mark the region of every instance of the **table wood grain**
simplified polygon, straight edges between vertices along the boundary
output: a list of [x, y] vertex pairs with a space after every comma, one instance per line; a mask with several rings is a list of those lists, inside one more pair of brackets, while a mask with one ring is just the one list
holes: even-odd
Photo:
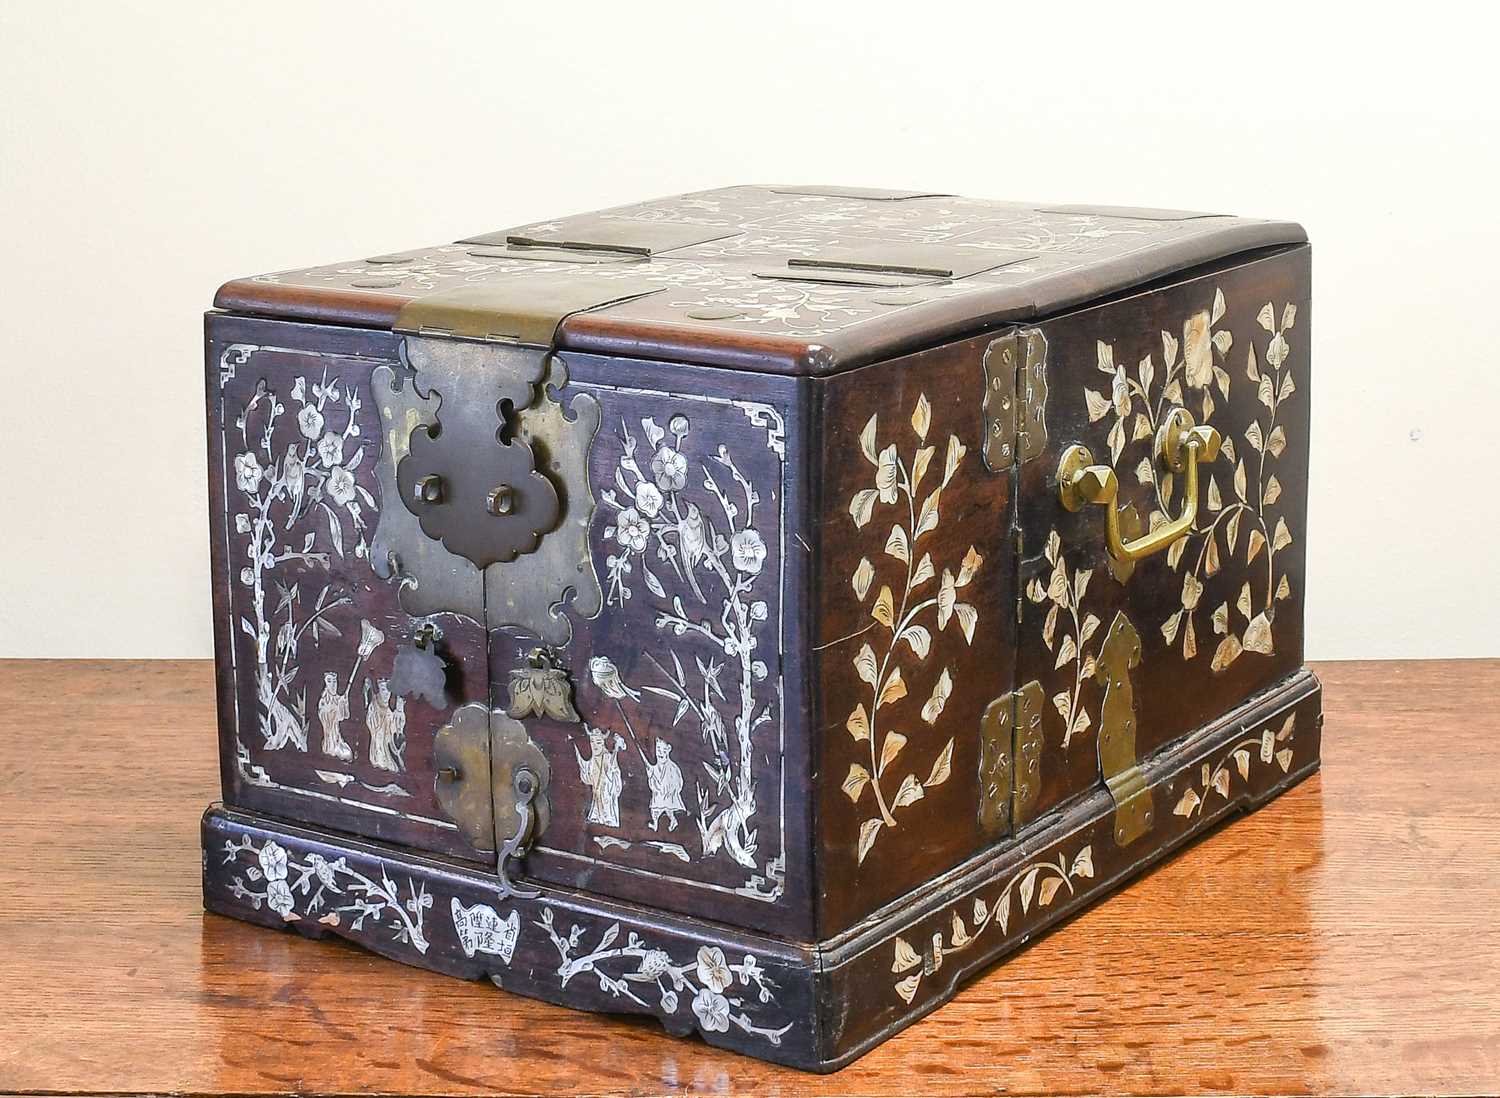
[[1249, 818], [1222, 829], [983, 976], [948, 1005], [835, 1076], [812, 1077], [665, 1036], [654, 1024], [580, 1014], [377, 959], [335, 941], [313, 942], [202, 913], [199, 895], [198, 814], [216, 794], [211, 666], [204, 662], [0, 662], [0, 1091], [220, 1094], [700, 1093], [865, 1094], [1496, 1093], [1500, 1078], [1500, 661], [1321, 664], [1327, 711], [1323, 772]]

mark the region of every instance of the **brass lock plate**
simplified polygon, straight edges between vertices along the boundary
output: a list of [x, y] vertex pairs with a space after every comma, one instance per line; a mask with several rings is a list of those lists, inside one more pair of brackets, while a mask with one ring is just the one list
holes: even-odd
[[[439, 807], [457, 825], [461, 833], [478, 850], [497, 854], [508, 847], [519, 855], [547, 828], [551, 811], [547, 795], [551, 769], [542, 751], [530, 738], [523, 724], [503, 713], [474, 702], [456, 710], [450, 723], [438, 732], [434, 741], [434, 790]], [[522, 806], [516, 778], [524, 769], [534, 777], [534, 787], [527, 804]]]

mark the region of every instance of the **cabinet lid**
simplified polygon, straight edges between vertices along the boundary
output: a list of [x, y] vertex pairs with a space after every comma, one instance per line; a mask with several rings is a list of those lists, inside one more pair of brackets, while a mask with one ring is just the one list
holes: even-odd
[[464, 316], [467, 336], [486, 336], [486, 315], [515, 327], [518, 303], [557, 300], [554, 342], [559, 348], [792, 374], [827, 374], [1011, 322], [1031, 321], [1190, 268], [1258, 249], [1303, 243], [1307, 235], [1298, 224], [1174, 210], [986, 201], [924, 192], [812, 185], [735, 187], [692, 193], [465, 238], [459, 242], [227, 282], [214, 299], [219, 309], [273, 317], [381, 328], [429, 327], [432, 317]]

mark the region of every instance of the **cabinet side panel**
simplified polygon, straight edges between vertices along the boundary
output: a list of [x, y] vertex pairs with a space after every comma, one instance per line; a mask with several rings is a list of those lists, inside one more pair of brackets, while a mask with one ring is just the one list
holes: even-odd
[[[1021, 490], [1023, 620], [1020, 625], [1018, 683], [1039, 682], [1044, 708], [1040, 812], [1083, 794], [1100, 783], [1099, 732], [1109, 720], [1104, 665], [1124, 673], [1135, 718], [1134, 758], [1141, 759], [1290, 676], [1302, 665], [1308, 406], [1309, 251], [1306, 246], [1237, 264], [1043, 323], [1049, 356], [1049, 443], [1042, 456], [1022, 468]], [[1124, 568], [1111, 558], [1106, 542], [1106, 506], [1091, 503], [1069, 512], [1058, 498], [1058, 462], [1069, 447], [1080, 443], [1118, 478], [1117, 506], [1139, 516], [1141, 533], [1183, 513], [1185, 478], [1156, 457], [1156, 431], [1175, 406], [1222, 435], [1222, 452], [1199, 473], [1197, 516], [1188, 534], [1171, 547]]]
[[989, 471], [982, 455], [983, 356], [993, 337], [966, 340], [822, 381], [823, 460], [817, 549], [820, 565], [816, 627], [819, 931], [825, 939], [961, 861], [987, 842], [979, 825], [979, 722], [989, 703], [1012, 688], [1015, 609], [1014, 555], [1010, 548], [1012, 468]]

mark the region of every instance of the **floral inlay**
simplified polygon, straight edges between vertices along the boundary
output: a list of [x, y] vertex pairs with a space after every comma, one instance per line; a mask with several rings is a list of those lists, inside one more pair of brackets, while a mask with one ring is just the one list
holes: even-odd
[[[1092, 650], [1089, 646], [1101, 623], [1099, 617], [1090, 611], [1079, 615], [1094, 570], [1085, 568], [1070, 571], [1062, 554], [1059, 534], [1053, 529], [1046, 540], [1044, 554], [1052, 570], [1045, 585], [1040, 578], [1033, 578], [1026, 589], [1032, 603], [1051, 603], [1041, 633], [1049, 651], [1055, 653], [1054, 671], [1072, 664], [1075, 673], [1072, 687], [1056, 693], [1051, 700], [1063, 721], [1064, 731], [1062, 746], [1066, 750], [1075, 734], [1083, 734], [1093, 722], [1082, 700], [1083, 683], [1094, 676], [1098, 657], [1097, 644]], [[1057, 631], [1060, 621], [1063, 625], [1062, 632]]]
[[[617, 547], [606, 559], [607, 605], [622, 606], [640, 593], [637, 583], [651, 596], [657, 630], [679, 641], [645, 657], [657, 673], [653, 682], [627, 683], [607, 653], [590, 660], [592, 681], [617, 704], [622, 726], [639, 753], [652, 789], [652, 827], [666, 817], [673, 829], [682, 810], [682, 775], [661, 733], [690, 718], [711, 755], [701, 768], [709, 782], [694, 781], [697, 825], [703, 857], [725, 854], [739, 865], [774, 877], [772, 864], [761, 867], [755, 822], [757, 803], [753, 769], [756, 730], [776, 719], [778, 700], [760, 645], [771, 611], [761, 590], [774, 591], [778, 578], [767, 566], [769, 549], [755, 519], [761, 495], [724, 444], [705, 462], [689, 461], [690, 420], [677, 413], [664, 429], [648, 416], [639, 421], [646, 452], [629, 424], [622, 423], [613, 488], [600, 492], [600, 499], [616, 513], [604, 533]], [[621, 700], [641, 701], [644, 693], [665, 702], [670, 714], [656, 724], [656, 745], [639, 742]], [[679, 844], [647, 844], [676, 856]], [[620, 749], [626, 741], [614, 732]]]
[[430, 945], [423, 932], [423, 914], [434, 902], [424, 883], [407, 882], [406, 898], [401, 900], [397, 885], [382, 868], [378, 882], [352, 868], [343, 856], [329, 860], [312, 851], [298, 859], [273, 840], [266, 840], [258, 849], [248, 836], [239, 841], [226, 840], [222, 848], [223, 865], [233, 864], [246, 855], [251, 864], [230, 885], [231, 895], [259, 910], [263, 904], [287, 922], [308, 918], [330, 927], [347, 926], [348, 931], [361, 931], [367, 919], [390, 929], [396, 942], [412, 945], [419, 953], [425, 953]]
[[[1269, 337], [1260, 358], [1253, 344], [1246, 348], [1245, 373], [1265, 411], [1252, 420], [1239, 436], [1252, 453], [1238, 454], [1236, 440], [1225, 432], [1220, 458], [1234, 464], [1227, 498], [1214, 471], [1207, 478], [1204, 519], [1167, 551], [1169, 567], [1184, 568], [1179, 607], [1163, 623], [1160, 631], [1169, 646], [1180, 642], [1184, 660], [1198, 656], [1206, 608], [1200, 606], [1205, 580], [1221, 571], [1223, 554], [1242, 554], [1246, 570], [1264, 553], [1266, 573], [1263, 586], [1247, 577], [1232, 605], [1227, 599], [1207, 615], [1207, 625], [1218, 639], [1211, 661], [1212, 671], [1223, 671], [1245, 652], [1269, 655], [1274, 651], [1275, 604], [1291, 596], [1290, 579], [1276, 568], [1276, 554], [1293, 544], [1293, 534], [1277, 506], [1284, 490], [1273, 469], [1287, 446], [1285, 425], [1277, 420], [1281, 406], [1297, 388], [1287, 362], [1290, 350], [1286, 335], [1296, 323], [1296, 305], [1287, 302], [1279, 311], [1268, 301], [1258, 313], [1257, 322]], [[1110, 396], [1089, 389], [1084, 392], [1090, 421], [1114, 417], [1107, 437], [1112, 464], [1119, 467], [1128, 447], [1142, 447], [1134, 475], [1153, 490], [1152, 528], [1167, 520], [1175, 487], [1173, 474], [1159, 470], [1150, 451], [1159, 422], [1173, 407], [1183, 405], [1198, 413], [1198, 423], [1211, 423], [1217, 407], [1214, 391], [1227, 401], [1232, 377], [1224, 365], [1235, 340], [1228, 329], [1216, 327], [1227, 313], [1224, 295], [1216, 288], [1211, 306], [1186, 318], [1181, 342], [1170, 332], [1161, 332], [1163, 365], [1159, 386], [1153, 355], [1143, 358], [1133, 372], [1114, 361], [1113, 346], [1098, 342], [1098, 369], [1111, 378]]]
[[731, 1025], [778, 1046], [791, 1024], [776, 1028], [758, 1026], [748, 1012], [752, 992], [758, 1004], [774, 1004], [774, 985], [753, 954], [746, 954], [739, 962], [731, 962], [721, 947], [700, 945], [694, 959], [680, 964], [667, 951], [652, 947], [632, 930], [620, 944], [621, 923], [612, 923], [588, 952], [578, 952], [586, 931], [575, 923], [564, 937], [557, 929], [552, 909], [548, 906], [535, 924], [549, 936], [561, 959], [557, 972], [562, 987], [579, 974], [592, 974], [602, 991], [670, 1017], [687, 1009], [704, 1032], [727, 1032]]
[[1048, 907], [1064, 887], [1071, 894], [1077, 894], [1077, 881], [1094, 877], [1091, 846], [1086, 844], [1070, 862], [1064, 854], [1059, 853], [1055, 860], [1037, 860], [1023, 867], [1012, 876], [991, 902], [976, 896], [972, 903], [972, 925], [967, 924], [957, 908], [951, 914], [951, 929], [946, 939], [941, 931], [934, 933], [925, 957], [900, 936], [895, 938], [891, 972], [899, 977], [894, 988], [906, 1003], [912, 1003], [923, 978], [940, 970], [945, 957], [968, 950], [991, 926], [997, 926], [1002, 937], [1007, 933], [1014, 895], [1021, 915]]
[[1230, 797], [1233, 771], [1238, 773], [1242, 781], [1248, 781], [1255, 759], [1264, 766], [1273, 762], [1284, 773], [1289, 772], [1293, 756], [1291, 741], [1294, 735], [1296, 716], [1294, 712], [1288, 715], [1274, 734], [1269, 724], [1257, 735], [1235, 743], [1218, 763], [1203, 763], [1200, 778], [1200, 788], [1188, 787], [1173, 808], [1174, 815], [1187, 818], [1200, 814], [1213, 794], [1228, 802]]
[[[365, 507], [375, 508], [373, 496], [353, 478], [364, 456], [357, 416], [361, 404], [355, 388], [328, 381], [326, 369], [322, 381], [309, 385], [304, 377], [296, 378], [290, 395], [296, 410], [287, 422], [288, 405], [262, 379], [234, 424], [244, 448], [233, 459], [235, 483], [244, 500], [232, 517], [237, 534], [247, 537], [239, 580], [249, 590], [249, 616], [240, 616], [238, 626], [254, 642], [256, 686], [264, 748], [307, 750], [310, 719], [306, 684], [297, 683], [299, 645], [341, 635], [328, 614], [353, 600], [328, 582], [321, 585], [316, 595], [304, 594], [300, 584], [271, 579], [276, 595], [275, 606], [267, 610], [267, 578], [279, 566], [296, 563], [327, 570], [331, 554], [344, 557], [347, 537], [358, 539], [351, 550], [359, 557], [367, 553]], [[347, 760], [348, 748], [336, 734], [325, 737], [325, 753]], [[341, 427], [329, 421], [336, 413], [344, 416]], [[341, 693], [347, 715], [347, 689]]]
[[[934, 643], [928, 617], [940, 632], [954, 624], [972, 646], [979, 611], [959, 598], [984, 561], [971, 544], [955, 572], [944, 566], [940, 576], [929, 552], [919, 552], [923, 539], [939, 527], [941, 492], [951, 483], [967, 452], [955, 434], [947, 439], [940, 480], [923, 495], [923, 486], [939, 447], [927, 443], [931, 425], [931, 405], [921, 393], [909, 420], [916, 444], [908, 459], [896, 442], [879, 446], [877, 414], [870, 417], [860, 435], [861, 451], [873, 469], [873, 486], [857, 490], [849, 504], [849, 514], [860, 530], [875, 520], [877, 508], [894, 508], [895, 516], [884, 544], [884, 556], [895, 560], [894, 586], [881, 582], [869, 609], [872, 623], [843, 640], [851, 640], [875, 631], [875, 641], [864, 641], [852, 659], [858, 677], [869, 689], [869, 699], [858, 703], [845, 721], [849, 735], [868, 750], [868, 763], [852, 762], [841, 788], [857, 806], [868, 788], [877, 814], [861, 823], [856, 853], [861, 864], [882, 830], [899, 826], [894, 812], [922, 800], [928, 790], [947, 781], [951, 773], [952, 737], [932, 756], [925, 779], [909, 770], [890, 793], [890, 771], [909, 740], [909, 733], [897, 729], [895, 715], [909, 692], [903, 658], [925, 664]], [[928, 727], [937, 725], [953, 687], [952, 670], [945, 665], [935, 677], [919, 717]], [[862, 557], [849, 581], [862, 606], [881, 575], [868, 557]]]

